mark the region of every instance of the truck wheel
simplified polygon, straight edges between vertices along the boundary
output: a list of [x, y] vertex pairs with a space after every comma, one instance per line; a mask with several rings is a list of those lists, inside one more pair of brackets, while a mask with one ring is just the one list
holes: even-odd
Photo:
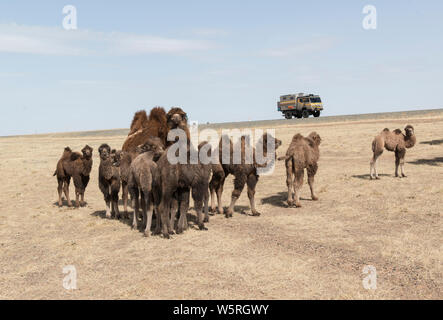
[[319, 117], [320, 115], [320, 111], [315, 111], [313, 114], [314, 117]]
[[297, 112], [296, 117], [300, 119], [301, 117], [302, 119], [302, 113], [301, 112]]
[[285, 114], [285, 118], [287, 119], [291, 119], [292, 118], [292, 114], [288, 112], [286, 113]]
[[304, 118], [308, 118], [309, 117], [309, 113], [308, 110], [304, 109], [302, 112], [302, 117]]

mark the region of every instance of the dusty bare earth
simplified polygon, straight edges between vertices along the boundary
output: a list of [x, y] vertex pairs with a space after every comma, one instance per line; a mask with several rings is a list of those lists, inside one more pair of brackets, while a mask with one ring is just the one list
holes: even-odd
[[[273, 175], [261, 177], [257, 188], [258, 210], [263, 213], [259, 218], [239, 213], [249, 208], [246, 192], [240, 198], [234, 217], [229, 220], [220, 215], [212, 217], [206, 232], [192, 228], [168, 241], [159, 237], [144, 238], [140, 231], [131, 230], [129, 223], [104, 218], [104, 204], [97, 182], [98, 146], [105, 141], [113, 147], [121, 147], [126, 131], [30, 136], [0, 138], [0, 298], [13, 299], [167, 299], [390, 299], [442, 299], [443, 128], [443, 109], [438, 111], [333, 118], [307, 121], [294, 120], [259, 123], [255, 125], [276, 129], [277, 137], [284, 141], [279, 154], [284, 153], [293, 134], [299, 132], [305, 135], [314, 130], [322, 136], [320, 167], [316, 179], [319, 201], [311, 202], [306, 182], [302, 192], [302, 208], [287, 208], [284, 201], [286, 194], [284, 163], [279, 162]], [[86, 143], [94, 147], [94, 165], [86, 195], [87, 206], [79, 209], [57, 208], [56, 178], [51, 176], [65, 145], [79, 151]], [[384, 128], [403, 128], [408, 122], [414, 126], [418, 141], [415, 147], [407, 151], [405, 168], [408, 178], [394, 178], [394, 154], [386, 152], [381, 156], [379, 171], [382, 175], [380, 181], [370, 181], [368, 173], [372, 138]], [[78, 275], [77, 290], [68, 291], [63, 288], [63, 266], [74, 265]], [[373, 265], [377, 272], [377, 290], [363, 289], [363, 267]], [[229, 203], [232, 181], [231, 177], [227, 182], [223, 199], [225, 207]], [[71, 185], [71, 198], [75, 192]]]

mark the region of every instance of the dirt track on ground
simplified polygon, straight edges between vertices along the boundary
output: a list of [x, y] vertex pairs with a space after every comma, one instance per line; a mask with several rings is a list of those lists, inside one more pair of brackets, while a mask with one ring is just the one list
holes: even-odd
[[[442, 276], [443, 146], [443, 109], [426, 112], [355, 116], [321, 120], [248, 123], [240, 127], [274, 128], [283, 145], [278, 154], [284, 154], [293, 134], [316, 131], [322, 136], [321, 157], [315, 184], [320, 201], [312, 202], [306, 180], [302, 192], [302, 208], [287, 208], [285, 204], [286, 191], [284, 163], [279, 162], [273, 174], [261, 177], [257, 187], [257, 209], [263, 214], [259, 217], [248, 216], [249, 204], [245, 190], [239, 199], [233, 219], [227, 219], [220, 215], [213, 216], [207, 226], [209, 231], [200, 231], [193, 227], [169, 240], [158, 237], [144, 238], [139, 231], [131, 230], [129, 222], [104, 219], [104, 202], [97, 183], [98, 158], [97, 149], [105, 141], [113, 147], [120, 147], [125, 139], [124, 132], [76, 133], [0, 138], [0, 171], [2, 179], [0, 193], [0, 298], [13, 299], [295, 299], [303, 298], [343, 299], [442, 299]], [[79, 151], [86, 143], [94, 147], [94, 165], [86, 195], [87, 206], [79, 209], [57, 208], [56, 179], [51, 176], [65, 145]], [[372, 138], [384, 128], [403, 128], [408, 122], [414, 126], [418, 141], [415, 147], [407, 151], [405, 168], [408, 178], [394, 178], [394, 155], [386, 151], [381, 158], [379, 168], [382, 180], [370, 181], [368, 177]], [[74, 265], [78, 275], [77, 290], [68, 291], [63, 288], [63, 266]], [[368, 264], [377, 269], [377, 290], [367, 290], [362, 285], [363, 269]], [[228, 205], [232, 188], [232, 177], [227, 180], [223, 198], [224, 206]], [[237, 125], [230, 123], [225, 128], [232, 128]], [[74, 193], [71, 185], [71, 199]]]

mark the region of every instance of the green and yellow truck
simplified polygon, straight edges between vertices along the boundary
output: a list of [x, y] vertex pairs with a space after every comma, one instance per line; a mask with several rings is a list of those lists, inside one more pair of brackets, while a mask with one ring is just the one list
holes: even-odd
[[321, 112], [323, 109], [323, 105], [320, 96], [311, 94], [307, 95], [301, 93], [296, 94], [292, 94], [284, 95], [280, 96], [280, 101], [277, 102], [278, 111], [282, 112], [286, 119], [291, 119], [292, 117], [301, 118], [308, 118], [310, 114], [315, 117], [319, 117]]

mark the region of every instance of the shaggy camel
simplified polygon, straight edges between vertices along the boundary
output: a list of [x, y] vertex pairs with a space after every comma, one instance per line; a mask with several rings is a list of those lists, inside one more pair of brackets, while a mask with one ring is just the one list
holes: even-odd
[[132, 161], [141, 153], [137, 151], [137, 147], [144, 144], [150, 137], [159, 137], [163, 145], [166, 146], [167, 136], [169, 129], [165, 110], [160, 107], [155, 107], [150, 111], [149, 118], [144, 110], [136, 112], [133, 118], [128, 136], [122, 147], [122, 158], [120, 170], [121, 170], [122, 197], [125, 215], [126, 217], [128, 214], [127, 208], [128, 202], [128, 190], [129, 168]]
[[[190, 134], [188, 126], [188, 119], [187, 115], [181, 108], [177, 107], [172, 107], [168, 112], [166, 116], [167, 117], [167, 121], [168, 129], [170, 130], [177, 129], [181, 129], [185, 131], [188, 141], [188, 145], [190, 142]], [[168, 141], [166, 145], [168, 146], [174, 143], [174, 141]]]
[[202, 211], [204, 200], [207, 204], [208, 192], [208, 187], [210, 172], [210, 165], [204, 165], [199, 160], [197, 164], [190, 164], [190, 151], [193, 146], [188, 143], [186, 147], [187, 153], [187, 160], [186, 164], [177, 163], [172, 165], [168, 158], [168, 152], [164, 153], [157, 162], [160, 170], [161, 180], [161, 201], [159, 206], [162, 228], [162, 233], [165, 238], [169, 238], [169, 235], [174, 233], [173, 229], [176, 211], [175, 209], [174, 200], [180, 204], [180, 214], [177, 226], [176, 233], [182, 233], [186, 226], [185, 218], [188, 210], [190, 189], [192, 189], [192, 196], [197, 214], [198, 220], [198, 226], [200, 230], [208, 230], [205, 226]]
[[103, 194], [106, 205], [106, 217], [109, 218], [114, 215], [118, 220], [120, 217], [120, 213], [118, 207], [118, 195], [120, 188], [120, 174], [119, 170], [121, 153], [115, 150], [111, 150], [110, 146], [106, 144], [102, 144], [99, 148], [100, 161], [99, 170], [99, 188]]
[[370, 179], [379, 179], [377, 168], [377, 163], [378, 159], [385, 149], [392, 152], [395, 152], [395, 177], [399, 177], [398, 172], [399, 165], [401, 169], [401, 177], [406, 177], [403, 166], [404, 166], [404, 160], [407, 148], [412, 148], [416, 142], [416, 138], [413, 126], [408, 124], [404, 129], [406, 134], [403, 134], [400, 129], [397, 129], [392, 132], [386, 128], [378, 135], [373, 139], [372, 146], [373, 156], [370, 163]]
[[[226, 177], [230, 174], [234, 175], [234, 191], [232, 192], [230, 205], [225, 214], [227, 218], [232, 217], [235, 204], [240, 196], [245, 184], [247, 184], [251, 210], [253, 216], [259, 216], [260, 214], [255, 207], [255, 190], [259, 177], [257, 173], [257, 168], [270, 165], [269, 163], [263, 164], [258, 164], [255, 157], [256, 153], [255, 150], [259, 148], [263, 150], [263, 156], [267, 157], [269, 153], [275, 153], [275, 151], [281, 144], [281, 140], [274, 138], [272, 135], [264, 134], [257, 143], [255, 149], [248, 145], [246, 140], [250, 137], [242, 136], [238, 143], [240, 143], [241, 157], [241, 164], [234, 164], [233, 159], [233, 151], [234, 146], [231, 140], [227, 137], [222, 137], [219, 144], [218, 150], [219, 158], [221, 165], [212, 165], [213, 174], [210, 182], [211, 198], [211, 210], [215, 212], [214, 198], [217, 193], [218, 209], [218, 213], [223, 213], [221, 201], [223, 187]], [[223, 162], [222, 150], [226, 147], [230, 147], [230, 160], [228, 164]], [[252, 148], [253, 158], [251, 163], [246, 163], [246, 148]], [[267, 145], [268, 139], [274, 139], [275, 150], [267, 150]], [[272, 162], [275, 161], [275, 157], [272, 157]]]
[[140, 204], [142, 209], [143, 217], [143, 223], [145, 226], [144, 235], [149, 236], [152, 220], [152, 216], [154, 207], [157, 215], [156, 233], [160, 233], [160, 221], [158, 213], [158, 204], [160, 203], [161, 191], [160, 174], [156, 162], [164, 152], [163, 144], [160, 138], [156, 137], [150, 137], [146, 143], [141, 147], [142, 149], [141, 154], [136, 157], [131, 163], [128, 184], [129, 191], [134, 204], [134, 211], [132, 228], [138, 228], [138, 215]]
[[308, 183], [310, 187], [312, 200], [316, 201], [319, 198], [315, 195], [314, 188], [314, 177], [318, 168], [318, 162], [320, 154], [319, 147], [321, 140], [320, 136], [315, 132], [311, 132], [308, 137], [304, 137], [300, 134], [294, 135], [286, 153], [286, 156], [278, 158], [280, 160], [285, 160], [287, 177], [286, 182], [288, 189], [288, 194], [287, 201], [289, 206], [293, 205], [295, 200], [295, 207], [301, 207], [300, 198], [300, 190], [303, 184], [304, 170], [306, 167], [308, 178]]
[[[57, 176], [58, 186], [58, 194], [59, 196], [58, 205], [62, 207], [62, 191], [64, 192], [68, 206], [71, 207], [71, 201], [69, 195], [69, 186], [71, 178], [73, 176], [76, 196], [76, 201], [75, 203], [76, 207], [83, 206], [85, 205], [84, 194], [90, 178], [89, 175], [91, 171], [93, 162], [92, 157], [93, 148], [87, 145], [81, 150], [81, 153], [72, 151], [69, 147], [65, 148], [61, 158], [58, 162], [56, 169], [53, 175]], [[79, 203], [79, 197], [81, 198]]]
[[131, 125], [130, 132], [124, 143], [122, 147], [122, 151], [129, 152], [134, 152], [137, 146], [144, 144], [148, 138], [152, 136], [159, 137], [164, 145], [166, 146], [167, 136], [169, 129], [167, 123], [166, 113], [164, 109], [160, 107], [156, 107], [151, 110], [148, 118], [145, 111], [140, 111], [135, 114]]

